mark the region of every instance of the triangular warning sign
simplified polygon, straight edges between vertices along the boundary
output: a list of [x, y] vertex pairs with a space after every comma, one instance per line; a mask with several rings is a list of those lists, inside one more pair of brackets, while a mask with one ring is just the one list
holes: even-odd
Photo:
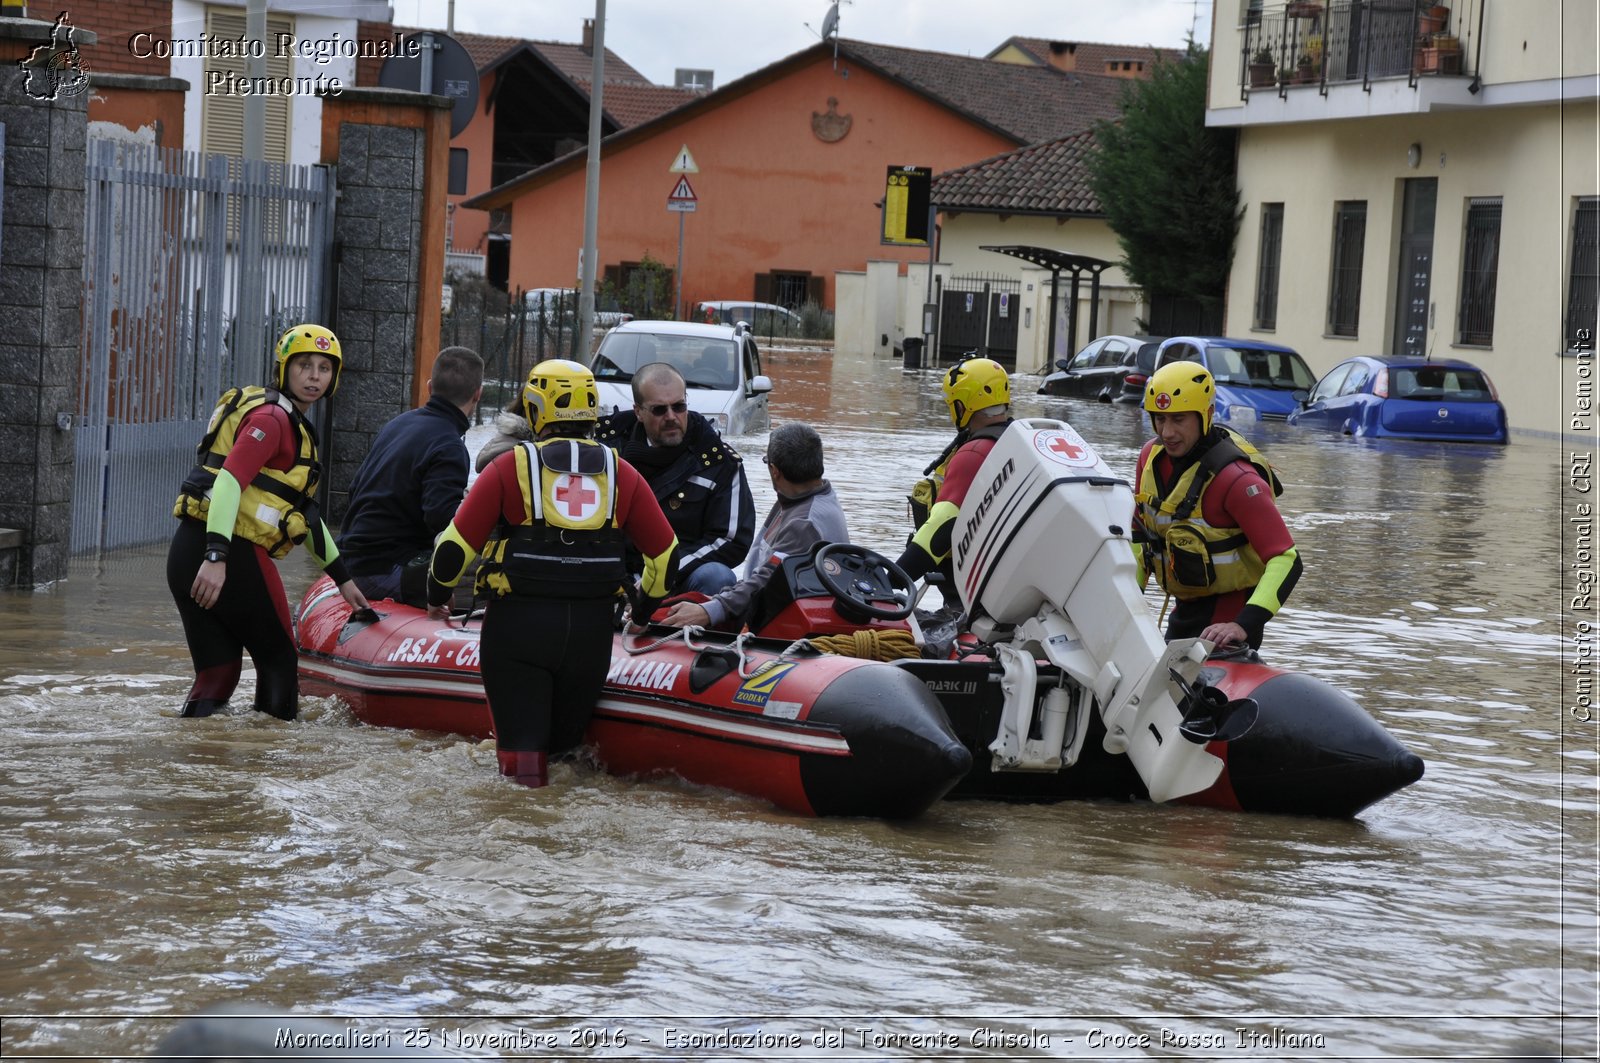
[[667, 199], [677, 201], [695, 201], [697, 197], [686, 176], [681, 176]]
[[669, 169], [669, 173], [698, 173], [698, 167], [689, 151], [686, 142], [676, 156], [673, 164]]

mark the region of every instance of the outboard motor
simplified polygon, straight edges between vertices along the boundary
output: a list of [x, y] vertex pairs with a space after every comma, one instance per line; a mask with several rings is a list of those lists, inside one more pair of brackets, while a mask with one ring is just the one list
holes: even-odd
[[[1046, 418], [1014, 421], [993, 447], [966, 495], [951, 538], [956, 590], [969, 612], [972, 632], [997, 651], [1006, 703], [1000, 732], [991, 746], [996, 770], [1053, 771], [1074, 764], [1087, 731], [1090, 703], [1097, 704], [1106, 729], [1105, 748], [1112, 753], [1126, 752], [1156, 802], [1204, 791], [1218, 779], [1224, 762], [1207, 751], [1207, 742], [1235, 739], [1249, 729], [1256, 707], [1247, 701], [1228, 703], [1199, 679], [1210, 645], [1193, 638], [1166, 643], [1136, 584], [1137, 567], [1129, 533], [1135, 498], [1129, 483], [1114, 475], [1091, 446], [1067, 423]], [[1037, 658], [1053, 663], [1071, 680], [1036, 700]]]

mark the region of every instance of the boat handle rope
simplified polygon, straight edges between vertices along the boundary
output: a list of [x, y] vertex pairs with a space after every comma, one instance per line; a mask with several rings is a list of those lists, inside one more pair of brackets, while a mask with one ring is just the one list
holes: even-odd
[[[657, 638], [647, 643], [632, 642], [632, 637], [624, 640], [623, 648], [630, 656], [647, 653], [673, 642], [682, 641], [686, 647], [697, 652], [712, 651], [722, 648], [713, 644], [697, 644], [694, 640], [696, 636], [703, 635], [706, 629], [698, 625], [686, 625], [675, 633]], [[752, 632], [743, 632], [736, 637], [729, 647], [735, 651], [738, 661], [737, 671], [741, 679], [753, 678], [757, 670], [749, 665], [754, 656], [745, 652], [746, 640], [757, 637]], [[778, 660], [791, 660], [808, 651], [815, 652], [807, 640], [801, 639], [791, 643], [776, 655]]]

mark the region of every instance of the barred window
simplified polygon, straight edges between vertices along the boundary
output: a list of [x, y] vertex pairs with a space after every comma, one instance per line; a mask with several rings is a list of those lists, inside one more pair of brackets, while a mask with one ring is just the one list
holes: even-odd
[[1360, 301], [1367, 205], [1365, 201], [1344, 201], [1337, 204], [1333, 241], [1333, 261], [1330, 282], [1327, 331], [1330, 335], [1354, 337], [1358, 334]]
[[1254, 327], [1258, 329], [1275, 329], [1281, 261], [1282, 232], [1284, 203], [1262, 203], [1261, 220], [1254, 314]]
[[1569, 273], [1565, 344], [1568, 349], [1576, 349], [1580, 342], [1593, 347], [1597, 325], [1597, 306], [1600, 302], [1600, 197], [1581, 197], [1577, 203], [1573, 228], [1571, 263]]
[[1458, 342], [1463, 345], [1492, 346], [1502, 207], [1501, 198], [1469, 198], [1465, 229], [1460, 301], [1458, 315]]

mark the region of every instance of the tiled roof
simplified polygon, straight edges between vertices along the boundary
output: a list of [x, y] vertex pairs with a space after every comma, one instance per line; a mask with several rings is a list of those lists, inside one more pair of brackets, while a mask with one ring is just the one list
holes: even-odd
[[1025, 144], [1052, 140], [1090, 127], [1097, 120], [1118, 117], [1118, 101], [1126, 80], [1098, 75], [1062, 72], [1052, 68], [995, 62], [990, 59], [840, 40], [840, 51], [919, 92], [980, 121]]
[[1101, 216], [1102, 208], [1090, 188], [1087, 161], [1095, 150], [1095, 135], [1090, 129], [1057, 140], [1033, 145], [934, 176], [931, 193], [935, 205], [940, 211], [963, 210], [1000, 213]]
[[[616, 121], [620, 128], [628, 128], [650, 120], [704, 95], [704, 92], [665, 86], [607, 82], [602, 93], [602, 104], [604, 112]], [[577, 82], [578, 88], [588, 94], [590, 82], [586, 79]]]
[[[578, 44], [546, 41], [534, 41], [517, 38], [457, 31], [451, 34], [463, 47], [480, 71], [497, 63], [513, 51], [525, 46], [538, 51], [552, 66], [570, 79], [587, 83], [592, 75], [593, 56]], [[650, 84], [647, 78], [607, 48], [605, 52], [605, 83]], [[402, 32], [411, 33], [420, 31], [397, 26]]]
[[[520, 46], [525, 42], [517, 38], [459, 32], [452, 34], [467, 52], [478, 70], [482, 70], [511, 50]], [[411, 29], [403, 32], [417, 32]]]
[[1100, 74], [1105, 72], [1107, 62], [1117, 60], [1143, 60], [1147, 71], [1157, 60], [1173, 62], [1181, 60], [1185, 54], [1184, 49], [1158, 47], [1150, 45], [1121, 45], [1090, 42], [1064, 42], [1037, 38], [1013, 36], [989, 54], [993, 56], [1010, 46], [1025, 52], [1042, 65], [1049, 65], [1053, 48], [1072, 48], [1075, 72]]
[[[588, 81], [592, 75], [593, 55], [578, 44], [542, 41], [529, 41], [530, 45], [541, 53], [554, 66], [571, 79]], [[610, 48], [605, 48], [604, 79], [606, 84], [625, 82], [646, 85], [650, 84], [649, 79], [619, 58]]]

